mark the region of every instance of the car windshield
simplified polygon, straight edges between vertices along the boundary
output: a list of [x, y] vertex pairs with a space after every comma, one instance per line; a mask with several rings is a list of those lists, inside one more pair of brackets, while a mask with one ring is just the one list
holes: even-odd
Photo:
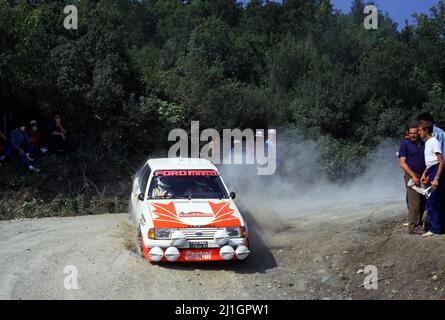
[[227, 199], [228, 195], [222, 183], [221, 179], [214, 170], [209, 172], [213, 175], [206, 175], [206, 171], [201, 171], [204, 175], [187, 175], [187, 171], [180, 171], [185, 173], [184, 175], [170, 176], [163, 175], [163, 173], [155, 172], [151, 182], [148, 197], [150, 199]]

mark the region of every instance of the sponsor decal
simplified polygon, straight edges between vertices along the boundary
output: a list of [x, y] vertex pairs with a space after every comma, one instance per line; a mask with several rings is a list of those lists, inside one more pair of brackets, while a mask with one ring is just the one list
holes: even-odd
[[196, 260], [211, 260], [212, 254], [212, 252], [210, 251], [186, 251], [185, 258], [185, 259], [189, 261]]
[[198, 212], [190, 212], [184, 213], [186, 212], [180, 212], [178, 215], [178, 217], [186, 218], [193, 217], [213, 217], [213, 215], [212, 213]]
[[214, 170], [158, 170], [154, 172], [154, 176], [218, 176], [218, 173]]

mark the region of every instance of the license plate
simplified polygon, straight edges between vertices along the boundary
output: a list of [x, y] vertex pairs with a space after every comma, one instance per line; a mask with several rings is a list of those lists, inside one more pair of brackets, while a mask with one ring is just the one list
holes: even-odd
[[201, 249], [208, 248], [208, 242], [190, 242], [189, 245], [190, 248], [193, 249]]

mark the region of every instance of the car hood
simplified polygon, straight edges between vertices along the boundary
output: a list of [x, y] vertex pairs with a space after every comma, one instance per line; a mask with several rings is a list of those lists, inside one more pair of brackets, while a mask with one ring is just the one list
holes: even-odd
[[148, 205], [153, 222], [154, 228], [175, 228], [198, 227], [228, 227], [241, 226], [242, 224], [240, 213], [231, 199], [223, 200], [184, 200], [157, 200], [149, 201]]

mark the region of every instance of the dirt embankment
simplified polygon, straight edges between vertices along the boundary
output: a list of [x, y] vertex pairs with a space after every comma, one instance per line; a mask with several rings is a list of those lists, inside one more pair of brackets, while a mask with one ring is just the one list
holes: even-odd
[[[339, 207], [326, 212], [311, 213], [292, 220], [282, 221], [282, 228], [268, 229], [264, 219], [249, 218], [254, 226], [251, 233], [252, 255], [245, 263], [189, 264], [151, 264], [136, 255], [132, 242], [133, 233], [128, 214], [122, 214], [6, 221], [0, 222], [0, 298], [7, 299], [224, 299], [237, 297], [243, 299], [439, 299], [445, 297], [445, 236], [424, 239], [420, 237], [407, 235], [403, 224], [405, 216], [402, 204], [387, 203], [379, 205]], [[377, 290], [367, 290], [362, 285], [366, 274], [356, 272], [368, 265], [377, 266], [379, 282]], [[67, 290], [64, 286], [65, 266], [76, 266], [78, 274], [78, 289]]]

